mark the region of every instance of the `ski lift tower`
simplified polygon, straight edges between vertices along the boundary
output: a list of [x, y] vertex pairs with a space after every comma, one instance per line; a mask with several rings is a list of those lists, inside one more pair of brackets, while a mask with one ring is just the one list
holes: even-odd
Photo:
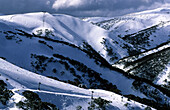
[[45, 17], [46, 11], [42, 11], [43, 13], [43, 28], [45, 24]]

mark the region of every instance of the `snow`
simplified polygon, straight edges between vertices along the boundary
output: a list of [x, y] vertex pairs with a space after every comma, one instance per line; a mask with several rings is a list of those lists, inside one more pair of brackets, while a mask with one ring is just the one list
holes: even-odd
[[[145, 97], [139, 93], [135, 91], [131, 88], [132, 86], [133, 80], [127, 78], [118, 72], [112, 71], [111, 71], [108, 69], [104, 69], [95, 64], [93, 59], [89, 59], [86, 54], [81, 52], [80, 50], [76, 49], [70, 47], [65, 45], [59, 44], [52, 42], [46, 42], [50, 45], [54, 47], [54, 49], [52, 50], [47, 47], [43, 45], [38, 43], [38, 40], [40, 39], [33, 39], [35, 38], [29, 39], [24, 38], [23, 41], [23, 43], [19, 44], [14, 43], [16, 42], [7, 41], [3, 40], [5, 39], [0, 40], [0, 47], [1, 51], [0, 55], [5, 57], [9, 61], [15, 64], [28, 70], [32, 70], [31, 61], [34, 60], [29, 57], [31, 56], [30, 54], [44, 55], [50, 57], [55, 53], [59, 53], [59, 54], [81, 62], [99, 73], [103, 73], [101, 77], [108, 80], [118, 87], [122, 92], [124, 94], [134, 94], [138, 96]], [[43, 74], [43, 75], [48, 76], [53, 76], [58, 78], [61, 80], [72, 80], [75, 78], [67, 71], [64, 72], [67, 73], [63, 76], [59, 75], [60, 74], [55, 74], [51, 72], [51, 69], [55, 68], [59, 71], [62, 70], [66, 70], [60, 64], [56, 63], [52, 64], [49, 64], [46, 69], [46, 70]], [[79, 72], [78, 72], [78, 73], [82, 74]], [[119, 82], [122, 81], [122, 83]], [[1, 41], [6, 41], [4, 42]], [[26, 51], [25, 49], [26, 47]]]
[[[102, 68], [98, 65], [94, 63], [94, 59], [90, 59], [87, 54], [83, 52], [76, 48], [58, 43], [57, 43], [39, 38], [27, 38], [23, 36], [17, 35], [17, 37], [11, 40], [6, 40], [4, 32], [8, 31], [19, 32], [15, 29], [19, 29], [31, 34], [33, 33], [37, 35], [42, 31], [42, 36], [46, 36], [46, 31], [50, 32], [50, 35], [45, 37], [49, 37], [54, 40], [58, 40], [68, 42], [77, 46], [83, 48], [82, 46], [84, 41], [94, 48], [96, 52], [97, 52], [111, 64], [112, 64], [116, 61], [111, 62], [109, 59], [112, 58], [107, 54], [106, 47], [100, 42], [103, 42], [103, 38], [107, 40], [107, 46], [111, 47], [116, 54], [118, 58], [118, 60], [129, 55], [126, 49], [122, 48], [124, 44], [128, 45], [134, 49], [133, 45], [126, 42], [117, 36], [121, 33], [121, 37], [127, 34], [131, 34], [158, 24], [159, 24], [159, 30], [149, 38], [153, 41], [151, 47], [148, 47], [148, 49], [152, 48], [168, 40], [170, 22], [169, 16], [166, 12], [170, 10], [160, 9], [154, 11], [128, 15], [122, 17], [114, 18], [102, 18], [98, 17], [92, 18], [84, 18], [83, 21], [81, 19], [66, 15], [60, 14], [52, 14], [40, 12], [38, 13], [34, 13], [10, 15], [4, 15], [0, 16], [0, 57], [5, 57], [7, 61], [0, 59], [0, 79], [4, 80], [8, 84], [8, 88], [14, 92], [14, 96], [12, 98], [9, 102], [7, 108], [12, 110], [19, 109], [13, 104], [25, 99], [21, 94], [24, 90], [30, 90], [35, 92], [39, 94], [43, 101], [48, 101], [57, 105], [60, 109], [73, 110], [79, 105], [83, 106], [84, 109], [88, 107], [88, 103], [91, 99], [91, 92], [94, 91], [94, 98], [100, 97], [112, 101], [111, 105], [113, 109], [122, 109], [124, 110], [133, 108], [138, 109], [144, 109], [146, 106], [136, 102], [132, 101], [128, 101], [124, 96], [122, 102], [122, 96], [121, 96], [114, 93], [102, 90], [92, 90], [84, 89], [65, 83], [48, 78], [45, 76], [53, 76], [58, 78], [61, 80], [73, 80], [74, 76], [67, 71], [64, 71], [66, 75], [54, 74], [50, 71], [55, 67], [59, 71], [66, 69], [61, 64], [57, 63], [52, 63], [48, 64], [45, 72], [41, 74], [36, 74], [27, 70], [33, 71], [31, 64], [35, 59], [31, 59], [31, 54], [42, 55], [50, 58], [55, 54], [59, 54], [69, 58], [80, 62], [84, 64], [88, 67], [101, 74], [102, 78], [107, 80], [118, 87], [122, 94], [132, 94], [143, 98], [147, 97], [138, 91], [133, 89], [132, 84], [134, 80], [133, 79], [129, 79], [118, 72], [110, 70], [106, 68]], [[164, 80], [168, 79], [170, 70], [168, 66], [160, 76], [156, 83], [161, 84], [165, 84]], [[170, 44], [169, 43], [157, 49], [153, 49], [140, 55], [139, 58], [143, 57], [162, 50], [162, 49], [169, 48]], [[100, 26], [110, 26], [109, 30], [105, 30], [88, 22], [102, 22]], [[49, 45], [53, 47], [51, 50], [48, 46], [38, 43], [40, 40], [45, 41]], [[121, 69], [125, 69], [123, 65], [117, 65], [115, 66]], [[37, 90], [39, 82], [41, 82], [41, 91]], [[123, 106], [127, 103], [129, 103], [130, 108]], [[4, 109], [4, 105], [0, 105], [0, 109]], [[21, 38], [22, 42], [16, 42]], [[83, 74], [81, 73], [76, 70], [77, 74]], [[154, 35], [159, 35], [155, 39]], [[130, 70], [127, 67], [125, 71]], [[9, 36], [14, 34], [8, 33]], [[115, 40], [118, 44], [113, 43]], [[72, 67], [74, 65], [68, 65]]]
[[142, 30], [149, 28], [153, 26], [157, 26], [157, 30], [156, 28], [155, 32], [152, 32], [149, 38], [150, 46], [148, 46], [144, 47], [148, 50], [153, 48], [160, 44], [170, 40], [169, 37], [169, 30], [170, 22], [169, 24], [170, 19], [169, 8], [157, 8], [159, 9], [149, 10], [146, 11], [130, 14], [118, 17], [109, 18], [101, 17], [94, 17], [82, 19], [85, 21], [93, 24], [96, 23], [96, 25], [105, 29], [113, 33], [113, 36], [118, 36], [122, 38], [126, 36], [124, 35], [130, 35], [136, 33], [136, 34], [140, 32]]
[[[35, 74], [32, 73], [23, 69], [20, 69], [20, 68], [13, 65], [1, 60], [1, 65], [0, 63], [1, 68], [0, 69], [1, 73], [6, 73], [5, 75], [10, 78], [11, 76], [11, 79], [28, 86], [28, 87], [33, 89], [37, 89], [39, 81], [43, 87], [44, 85], [47, 90], [55, 90], [53, 89], [54, 88], [50, 89], [50, 86], [58, 88], [59, 89], [55, 89], [59, 91], [62, 89], [65, 90], [69, 90], [67, 89], [74, 91], [75, 89], [79, 90], [79, 88], [74, 86], [71, 86], [67, 84], [60, 82], [56, 83], [56, 81], [51, 79], [50, 80], [44, 76], [39, 75]], [[14, 85], [15, 87], [15, 83], [11, 83], [13, 87]]]
[[[46, 55], [50, 57], [52, 56], [52, 54], [57, 52], [58, 53], [65, 56], [75, 60], [79, 61], [83, 63], [94, 70], [100, 73], [102, 73], [102, 75], [101, 77], [108, 80], [118, 87], [122, 92], [124, 94], [134, 94], [138, 96], [145, 97], [139, 93], [135, 91], [131, 88], [132, 86], [133, 80], [127, 78], [118, 72], [112, 71], [111, 71], [108, 69], [103, 69], [99, 67], [99, 66], [95, 64], [93, 59], [89, 59], [86, 55], [87, 54], [82, 53], [77, 49], [72, 48], [67, 46], [63, 46], [62, 44], [57, 44], [50, 42], [47, 43], [55, 48], [51, 51], [50, 51], [44, 46], [39, 45], [38, 46], [36, 42], [34, 46], [34, 41], [35, 43], [34, 39], [26, 39], [24, 43], [25, 44], [21, 46], [19, 45], [13, 46], [9, 48], [8, 47], [8, 46], [5, 47], [5, 51], [1, 51], [3, 52], [2, 56], [4, 56], [8, 59], [7, 60], [12, 62], [28, 70], [32, 70], [32, 68], [30, 65], [32, 59], [30, 59], [30, 53], [36, 53], [42, 55]], [[46, 70], [43, 75], [50, 76], [50, 75], [55, 77], [56, 75], [57, 74], [52, 73], [51, 72], [51, 68], [55, 68], [59, 71], [63, 69], [65, 69], [60, 65], [56, 63], [54, 64], [49, 64], [47, 69]], [[57, 75], [58, 78], [60, 78], [60, 80], [72, 80], [75, 78], [69, 73], [67, 73], [63, 76]], [[6, 54], [6, 50], [9, 50], [8, 54], [7, 52]], [[26, 48], [27, 48], [26, 52], [25, 49]], [[10, 41], [9, 43], [11, 44]], [[23, 48], [24, 46], [25, 48]], [[16, 51], [13, 51], [14, 50]]]
[[[54, 15], [47, 13], [40, 12], [38, 13], [18, 14], [14, 15], [0, 16], [0, 24], [4, 27], [3, 25], [7, 25], [8, 26], [6, 30], [16, 29], [20, 29], [25, 31], [31, 34], [33, 33], [38, 35], [38, 31], [42, 30], [42, 34], [40, 35], [45, 35], [45, 30], [51, 31], [54, 36], [50, 36], [51, 38], [61, 40], [80, 46], [82, 45], [83, 41], [85, 41], [94, 48], [97, 52], [100, 51], [100, 53], [109, 63], [109, 58], [107, 54], [106, 50], [103, 49], [104, 47], [101, 43], [103, 39], [104, 38], [109, 40], [110, 41], [114, 40], [118, 41], [119, 45], [114, 45], [113, 43], [109, 43], [110, 47], [113, 48], [114, 52], [118, 55], [119, 59], [124, 57], [128, 55], [127, 50], [119, 46], [123, 44], [131, 45], [107, 31], [99, 27], [83, 21], [81, 19], [66, 15], [58, 14], [54, 14]], [[119, 53], [119, 50], [124, 50], [124, 52]], [[4, 23], [5, 20], [5, 24]]]
[[[103, 38], [107, 39], [108, 43], [108, 46], [112, 47], [114, 52], [117, 53], [119, 58], [121, 58], [127, 55], [127, 49], [123, 50], [120, 46], [127, 43], [121, 39], [117, 37], [112, 37], [115, 39], [111, 39], [112, 34], [101, 28], [80, 20], [80, 19], [76, 18], [66, 15], [58, 14], [52, 15], [48, 13], [44, 13], [40, 12], [41, 13], [33, 13], [13, 15], [2, 16], [0, 18], [4, 20], [6, 25], [10, 27], [5, 29], [7, 31], [11, 30], [13, 32], [19, 32], [14, 29], [20, 29], [25, 31], [29, 33], [36, 33], [36, 31], [41, 29], [43, 30], [47, 29], [52, 30], [54, 36], [48, 36], [52, 39], [56, 39], [66, 41], [70, 43], [74, 44], [78, 46], [82, 46], [82, 42], [85, 41], [89, 43], [97, 52], [99, 51], [102, 56], [108, 60], [109, 58], [106, 51], [103, 46], [100, 42], [102, 42]], [[89, 68], [101, 74], [102, 78], [107, 80], [114, 85], [116, 85], [119, 90], [121, 90], [122, 94], [133, 94], [140, 97], [145, 98], [145, 96], [139, 92], [134, 90], [132, 84], [134, 80], [133, 79], [129, 79], [118, 72], [107, 69], [102, 68], [94, 63], [94, 59], [90, 59], [85, 53], [76, 48], [46, 40], [39, 38], [28, 38], [18, 35], [16, 36], [22, 40], [22, 42], [16, 43], [16, 40], [6, 40], [4, 33], [0, 33], [4, 37], [0, 37], [0, 56], [5, 57], [7, 61], [8, 61], [27, 70], [34, 72], [37, 71], [30, 65], [35, 59], [31, 58], [31, 54], [42, 55], [49, 57], [53, 57], [53, 54], [59, 54], [69, 58], [80, 62], [84, 64]], [[59, 63], [48, 63], [45, 71], [41, 74], [45, 76], [51, 76], [59, 78], [61, 80], [67, 81], [69, 80], [74, 81], [75, 76], [74, 76], [68, 71], [66, 71], [64, 67]], [[58, 72], [64, 71], [65, 75], [58, 74], [54, 74], [52, 71], [53, 68], [56, 68]], [[53, 49], [49, 49], [46, 45], [38, 43], [40, 40], [45, 42], [49, 45], [53, 47]], [[112, 44], [113, 40], [118, 42], [120, 45]], [[76, 70], [77, 75], [82, 75], [83, 73]], [[42, 21], [44, 16], [45, 17], [44, 24]], [[73, 68], [75, 68], [71, 65], [68, 65]], [[37, 84], [39, 82], [33, 82]]]
[[[170, 47], [170, 43], [168, 43], [155, 49], [152, 49], [148, 51], [142, 53], [137, 56], [139, 57], [133, 56], [123, 59], [125, 62], [133, 62], [137, 60], [141, 59], [146, 56], [150, 55], [154, 53], [156, 53], [165, 49], [168, 49]], [[114, 64], [111, 66], [119, 68], [125, 71], [126, 72], [135, 67], [132, 66], [129, 66], [125, 68], [125, 65], [121, 64]]]
[[[170, 61], [169, 63], [162, 73], [158, 76], [158, 80], [155, 81], [156, 84], [161, 85], [167, 85], [168, 83], [166, 82], [170, 82]], [[165, 81], [166, 80], [168, 81]]]
[[[127, 101], [127, 98], [124, 97], [122, 102], [122, 96], [118, 95], [114, 93], [102, 90], [92, 90], [84, 89], [73, 86], [72, 85], [63, 83], [49, 78], [33, 73], [18, 67], [1, 59], [0, 60], [0, 75], [1, 73], [0, 79], [4, 79], [8, 78], [8, 80], [6, 81], [10, 88], [14, 93], [14, 95], [10, 101], [8, 105], [8, 109], [13, 109], [11, 110], [17, 109], [15, 105], [12, 103], [16, 103], [20, 101], [20, 100], [24, 100], [24, 96], [20, 95], [22, 91], [27, 90], [29, 90], [38, 93], [42, 99], [50, 97], [52, 94], [53, 98], [50, 100], [55, 100], [57, 96], [58, 97], [62, 98], [64, 96], [68, 98], [63, 100], [71, 100], [71, 98], [75, 98], [78, 100], [83, 99], [85, 103], [75, 102], [71, 104], [67, 103], [67, 107], [66, 105], [65, 108], [59, 108], [68, 110], [71, 106], [72, 109], [75, 109], [78, 103], [80, 105], [86, 105], [82, 107], [87, 107], [87, 104], [91, 97], [91, 92], [94, 91], [94, 95], [93, 93], [94, 98], [102, 97], [104, 99], [112, 101], [111, 105], [120, 109], [128, 109], [123, 105], [127, 103], [128, 103], [133, 107], [137, 107], [140, 109], [144, 109], [146, 106], [142, 104], [135, 102], [135, 103], [132, 101]], [[40, 85], [41, 90], [37, 90], [37, 87], [39, 82], [41, 82], [41, 87]], [[55, 104], [59, 103], [60, 100], [56, 100]], [[3, 108], [3, 106], [0, 106], [0, 108]]]
[[132, 62], [138, 59], [140, 59], [148, 55], [151, 55], [152, 54], [160, 51], [166, 49], [170, 47], [170, 43], [167, 44], [155, 49], [153, 49], [147, 52], [145, 52], [141, 54], [136, 58], [135, 57], [129, 60], [128, 58], [128, 61], [132, 61]]

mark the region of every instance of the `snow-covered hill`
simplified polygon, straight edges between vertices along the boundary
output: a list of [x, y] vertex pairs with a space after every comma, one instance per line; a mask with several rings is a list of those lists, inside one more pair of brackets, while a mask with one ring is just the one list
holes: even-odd
[[[111, 38], [110, 36], [112, 36], [109, 32], [96, 26], [94, 26], [77, 18], [72, 17], [67, 15], [52, 15], [48, 13], [42, 13], [33, 13], [18, 15], [0, 16], [1, 27], [3, 27], [2, 30], [16, 32], [15, 28], [16, 29], [19, 29], [30, 34], [34, 33], [34, 34], [43, 36], [47, 36], [53, 39], [58, 40], [65, 41], [81, 47], [83, 48], [83, 42], [88, 43], [96, 51], [105, 58], [108, 62], [112, 63], [119, 59], [129, 55], [128, 50], [124, 48], [127, 45], [131, 50], [135, 50], [132, 45], [131, 45], [127, 43], [123, 40], [115, 36], [115, 37]], [[8, 36], [14, 36], [10, 32]]]
[[100, 17], [96, 18], [85, 18], [84, 21], [91, 22], [91, 23], [101, 27], [112, 32], [113, 34], [113, 36], [117, 36], [121, 38], [130, 43], [142, 51], [150, 49], [155, 47], [167, 41], [170, 41], [170, 35], [169, 31], [170, 25], [170, 13], [169, 8], [157, 8], [159, 9], [150, 10], [142, 12], [136, 13], [131, 14], [123, 16], [111, 18], [104, 18]]
[[[60, 109], [73, 110], [77, 109], [75, 108], [81, 105], [82, 109], [87, 109], [89, 105], [88, 102], [91, 102], [92, 92], [93, 90], [93, 98], [98, 98], [100, 97], [106, 100], [111, 101], [113, 101], [108, 105], [109, 109], [125, 109], [123, 110], [130, 109], [143, 109], [147, 107], [148, 106], [133, 101], [121, 96], [114, 93], [102, 90], [96, 90], [91, 89], [91, 90], [79, 88], [74, 86], [45, 77], [41, 75], [36, 74], [20, 68], [1, 59], [0, 60], [0, 80], [3, 80], [7, 85], [8, 89], [12, 90], [14, 94], [7, 105], [0, 105], [0, 109], [6, 109], [15, 110], [18, 108], [15, 104], [26, 99], [23, 97], [22, 92], [27, 90], [32, 91], [38, 94], [42, 100], [42, 101], [46, 101], [50, 103], [54, 104]], [[40, 90], [38, 90], [38, 86], [40, 82]]]

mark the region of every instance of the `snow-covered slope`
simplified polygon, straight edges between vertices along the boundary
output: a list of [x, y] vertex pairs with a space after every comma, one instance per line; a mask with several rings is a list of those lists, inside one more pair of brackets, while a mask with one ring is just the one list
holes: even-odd
[[47, 36], [53, 39], [65, 41], [73, 44], [77, 46], [81, 46], [82, 48], [83, 42], [85, 42], [92, 46], [95, 50], [95, 51], [100, 52], [100, 56], [101, 55], [108, 61], [112, 63], [117, 60], [126, 56], [129, 55], [128, 50], [124, 48], [126, 44], [127, 45], [133, 50], [133, 46], [127, 43], [121, 39], [117, 37], [110, 38], [111, 34], [107, 31], [96, 26], [94, 26], [77, 18], [72, 17], [67, 15], [52, 15], [48, 13], [29, 13], [29, 14], [1, 16], [0, 17], [1, 27], [3, 27], [2, 30], [6, 30], [6, 31], [18, 29], [22, 30], [30, 34], [34, 33], [34, 34], [43, 36]]
[[[170, 46], [168, 42], [170, 41], [170, 9], [166, 7], [162, 8], [160, 8], [152, 10], [142, 11], [144, 12], [133, 13], [128, 15], [117, 17], [111, 18], [103, 17], [105, 18], [100, 17], [84, 18], [83, 20], [85, 21], [101, 27], [112, 32], [114, 36], [117, 36], [121, 38], [127, 42], [131, 44], [142, 52], [144, 52], [140, 54], [136, 54], [136, 56], [135, 56], [124, 58], [120, 60], [116, 63], [116, 67], [120, 68], [127, 72], [130, 72], [134, 74], [132, 67], [133, 68], [137, 68], [134, 70], [135, 72], [136, 70], [135, 75], [146, 77], [146, 79], [150, 79], [151, 76], [152, 81], [155, 80], [154, 82], [167, 88], [169, 88], [169, 81], [168, 77], [170, 73], [168, 67], [169, 69], [168, 61], [169, 63], [169, 57], [166, 53], [162, 55], [162, 60], [166, 60], [167, 64], [161, 63], [159, 62], [162, 62], [158, 56], [156, 62], [150, 63], [149, 64], [152, 65], [152, 70], [149, 65], [146, 65], [146, 62], [145, 62], [143, 66], [141, 65], [143, 64], [137, 64], [138, 66], [134, 66], [136, 63], [133, 64], [132, 62], [137, 62], [139, 58], [145, 60], [150, 61], [146, 59], [147, 57], [145, 56], [152, 56], [152, 61], [154, 58], [154, 56], [150, 54], [159, 54], [159, 53], [162, 49], [169, 48]], [[158, 65], [156, 66], [155, 67], [156, 63], [163, 65], [164, 65], [162, 69]], [[144, 67], [143, 67], [145, 64], [148, 68]], [[142, 71], [139, 72], [137, 69]], [[153, 72], [154, 74], [155, 77], [153, 77]], [[130, 64], [128, 63], [127, 62], [130, 62]], [[169, 51], [169, 49], [166, 50]], [[127, 64], [125, 64], [126, 61]], [[147, 71], [147, 76], [146, 74]]]
[[89, 22], [90, 22], [112, 32], [113, 32], [113, 36], [117, 36], [124, 39], [126, 41], [130, 43], [142, 51], [142, 49], [147, 50], [155, 47], [160, 44], [170, 40], [170, 35], [169, 31], [170, 25], [170, 13], [169, 8], [160, 8], [152, 10], [151, 10], [127, 15], [113, 18], [87, 18], [83, 20]]
[[[113, 36], [117, 36], [127, 42], [131, 44], [140, 51], [139, 54], [134, 55], [127, 57], [124, 58], [115, 63], [113, 66], [121, 69], [134, 76], [137, 76], [138, 79], [143, 78], [156, 84], [162, 86], [160, 87], [167, 88], [163, 91], [169, 92], [169, 73], [170, 75], [169, 66], [169, 61], [170, 63], [169, 54], [169, 50], [170, 44], [169, 46], [170, 36], [170, 9], [166, 7], [162, 8], [160, 8], [152, 10], [145, 11], [137, 13], [133, 13], [128, 15], [118, 17], [110, 18], [104, 17], [100, 17], [84, 18], [83, 20], [103, 28], [111, 32]], [[142, 92], [147, 92], [143, 89], [146, 89], [146, 86], [148, 91], [149, 91], [150, 86], [147, 86], [139, 81], [139, 82], [135, 83], [141, 85], [141, 87], [137, 88]]]
[[[20, 68], [1, 59], [0, 60], [0, 80], [4, 80], [8, 87], [8, 89], [12, 90], [14, 94], [7, 105], [5, 106], [0, 105], [0, 109], [7, 109], [14, 110], [18, 109], [16, 105], [15, 104], [22, 100], [24, 100], [24, 96], [20, 93], [27, 90], [32, 91], [38, 94], [43, 101], [46, 101], [54, 104], [60, 109], [71, 110], [75, 110], [77, 106], [82, 106], [82, 109], [87, 109], [89, 105], [88, 102], [89, 102], [93, 99], [91, 99], [92, 91], [94, 92], [93, 94], [93, 98], [97, 98], [100, 97], [106, 100], [111, 101], [112, 101], [110, 104], [109, 109], [125, 109], [123, 110], [135, 108], [136, 109], [143, 109], [147, 106], [133, 101], [121, 96], [114, 93], [102, 90], [92, 90], [84, 89], [73, 86], [72, 85], [61, 82], [42, 76], [28, 71]], [[40, 88], [40, 90], [38, 90], [38, 86], [40, 82], [41, 83]]]
[[170, 86], [169, 82], [170, 82], [169, 74], [170, 75], [169, 67], [170, 59], [170, 42], [168, 42], [154, 49], [152, 49], [148, 51], [142, 53], [138, 55], [124, 58], [120, 60], [112, 66], [114, 66], [118, 68], [120, 68], [128, 73], [132, 74], [132, 75], [147, 79], [158, 85], [161, 85], [162, 87], [167, 89], [168, 92]]
[[[123, 94], [134, 94], [138, 96], [143, 97], [142, 95], [131, 88], [132, 87], [133, 79], [129, 79], [124, 76], [118, 72], [109, 69], [110, 64], [105, 60], [105, 56], [102, 52], [107, 52], [103, 49], [105, 45], [99, 42], [98, 40], [104, 37], [108, 39], [105, 39], [105, 44], [110, 45], [111, 43], [106, 41], [110, 39], [107, 35], [110, 34], [106, 31], [90, 24], [79, 20], [79, 19], [64, 15], [53, 15], [41, 13], [32, 13], [34, 14], [17, 15], [1, 16], [1, 24], [3, 27], [0, 32], [0, 57], [2, 57], [8, 61], [13, 63], [23, 68], [45, 76], [51, 77], [59, 80], [79, 86], [83, 85], [88, 88], [95, 88], [108, 89], [111, 87], [116, 89], [111, 91], [117, 91], [117, 87]], [[35, 30], [39, 30], [41, 27], [41, 25], [44, 25], [44, 29], [52, 30], [52, 33], [48, 34], [37, 34]], [[124, 53], [125, 51], [120, 49], [118, 45], [116, 45], [111, 48], [117, 48], [114, 50], [109, 47], [110, 51], [115, 51], [116, 53], [115, 58], [117, 54], [125, 55]], [[46, 19], [46, 22], [42, 23], [43, 15]], [[99, 47], [101, 50], [100, 54], [97, 52]], [[118, 80], [124, 81], [123, 83], [119, 83]], [[68, 39], [70, 35], [74, 39]], [[101, 53], [103, 57], [100, 56]], [[123, 40], [120, 41], [124, 42]], [[115, 85], [118, 87], [113, 86]], [[109, 53], [112, 54], [112, 52]]]

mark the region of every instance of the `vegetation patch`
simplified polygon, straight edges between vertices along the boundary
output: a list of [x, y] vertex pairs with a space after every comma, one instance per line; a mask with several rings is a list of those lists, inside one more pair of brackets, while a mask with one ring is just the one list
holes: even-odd
[[6, 58], [4, 57], [0, 57], [1, 59], [6, 60]]
[[56, 105], [46, 102], [42, 102], [38, 94], [35, 93], [31, 91], [25, 91], [21, 94], [27, 99], [23, 101], [21, 101], [16, 104], [17, 106], [18, 107], [24, 110], [59, 110], [56, 106]]
[[[166, 104], [162, 104], [155, 101], [144, 98], [141, 98], [137, 96], [135, 96], [131, 94], [129, 95], [124, 95], [124, 96], [129, 98], [130, 99], [134, 100], [140, 103], [150, 106], [159, 110], [168, 110], [170, 106]], [[149, 106], [148, 108], [150, 108]]]
[[5, 34], [5, 38], [8, 40], [15, 40], [17, 44], [18, 42], [18, 45], [21, 41], [22, 43], [22, 39], [17, 36], [17, 34], [11, 31], [4, 31], [3, 34]]
[[42, 40], [39, 40], [38, 42], [45, 45], [51, 49], [53, 50], [53, 47], [52, 46], [47, 44], [48, 43]]
[[[32, 61], [32, 65], [36, 70], [41, 72], [45, 71], [48, 64], [53, 62], [54, 63], [59, 63], [63, 65], [64, 65], [66, 71], [68, 71], [75, 77], [74, 81], [69, 81], [71, 80], [65, 81], [63, 81], [74, 85], [75, 85], [79, 87], [88, 88], [98, 89], [102, 89], [114, 92], [120, 94], [120, 90], [117, 89], [116, 85], [114, 85], [106, 80], [100, 77], [101, 73], [99, 73], [95, 71], [90, 68], [87, 67], [87, 66], [80, 62], [58, 54], [53, 54], [53, 57], [48, 57], [41, 55], [32, 54], [32, 58], [34, 58], [37, 60], [33, 63]], [[60, 72], [58, 70], [54, 68], [52, 71], [56, 73], [56, 72]], [[84, 73], [78, 75], [77, 72]], [[59, 80], [58, 79], [58, 78], [51, 77], [51, 78]], [[48, 76], [50, 77], [49, 74]], [[64, 70], [63, 71], [64, 73]]]
[[117, 54], [115, 53], [114, 52], [112, 48], [113, 47], [108, 46], [109, 44], [107, 40], [108, 39], [103, 38], [103, 41], [100, 43], [103, 44], [104, 48], [104, 50], [106, 50], [108, 56], [110, 56], [110, 61], [118, 60]]
[[57, 54], [53, 54], [54, 57], [59, 58], [63, 60], [66, 60], [67, 61], [77, 69], [75, 70], [77, 70], [84, 73], [82, 76], [83, 78], [83, 76], [86, 77], [84, 76], [88, 77], [86, 78], [88, 81], [90, 85], [90, 88], [97, 89], [102, 89], [114, 92], [120, 94], [120, 90], [117, 89], [116, 85], [114, 85], [111, 83], [110, 83], [106, 80], [100, 77], [100, 73], [98, 73], [95, 71], [89, 68], [85, 65], [84, 64], [77, 61], [61, 55]]
[[0, 102], [4, 105], [6, 105], [10, 98], [14, 95], [12, 91], [7, 89], [7, 84], [2, 80], [0, 80]]
[[98, 98], [92, 98], [91, 102], [87, 103], [89, 104], [88, 110], [96, 110], [94, 109], [102, 110], [106, 110], [110, 103], [113, 103], [110, 101], [106, 101], [108, 100], [103, 99], [100, 97]]
[[157, 28], [159, 25], [160, 24], [153, 26], [149, 28], [143, 30], [136, 33], [131, 34], [127, 35], [124, 36], [123, 39], [124, 40], [133, 45], [134, 45], [134, 47], [138, 48], [139, 50], [139, 48], [143, 49], [147, 49], [145, 48], [150, 46], [150, 41], [149, 37], [154, 33], [156, 32]]

